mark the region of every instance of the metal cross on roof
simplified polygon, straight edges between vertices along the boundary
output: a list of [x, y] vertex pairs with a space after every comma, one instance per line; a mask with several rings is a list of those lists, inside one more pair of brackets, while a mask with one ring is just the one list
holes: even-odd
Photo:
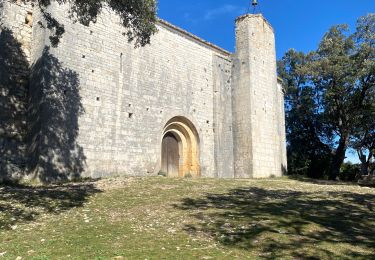
[[[253, 13], [255, 14], [257, 10], [258, 8], [259, 10], [258, 4], [259, 6], [258, 0], [252, 0], [251, 5], [252, 5], [253, 9]], [[250, 8], [251, 6], [249, 6], [249, 11], [250, 13]]]

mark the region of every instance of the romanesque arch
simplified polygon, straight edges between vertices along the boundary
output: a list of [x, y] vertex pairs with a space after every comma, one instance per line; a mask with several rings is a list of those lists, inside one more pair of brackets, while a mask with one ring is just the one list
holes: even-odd
[[161, 146], [161, 171], [172, 177], [184, 177], [189, 175], [193, 177], [200, 177], [199, 148], [199, 138], [198, 133], [192, 122], [186, 118], [181, 116], [172, 118], [168, 121], [163, 130]]

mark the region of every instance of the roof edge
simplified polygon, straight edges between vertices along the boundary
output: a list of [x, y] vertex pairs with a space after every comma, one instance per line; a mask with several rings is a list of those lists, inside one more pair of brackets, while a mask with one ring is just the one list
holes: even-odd
[[228, 56], [232, 55], [232, 53], [220, 47], [201, 38], [185, 30], [166, 21], [160, 18], [158, 18], [158, 24], [178, 32], [199, 43], [217, 51], [226, 56]]
[[242, 15], [236, 18], [235, 21], [236, 23], [245, 19], [246, 18], [259, 18], [263, 19], [263, 20], [272, 30], [273, 32], [274, 30], [274, 28], [273, 27], [267, 19], [261, 14], [252, 14], [249, 13]]

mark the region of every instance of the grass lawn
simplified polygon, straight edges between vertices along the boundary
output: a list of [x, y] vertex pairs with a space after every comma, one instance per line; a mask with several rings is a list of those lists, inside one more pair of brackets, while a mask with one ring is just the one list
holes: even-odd
[[375, 189], [363, 188], [353, 185], [335, 185], [331, 183], [288, 179], [248, 180], [178, 179], [156, 178], [122, 178], [46, 187], [0, 187], [0, 259], [15, 259], [19, 257], [26, 259], [234, 259], [274, 258], [295, 259], [375, 259]]

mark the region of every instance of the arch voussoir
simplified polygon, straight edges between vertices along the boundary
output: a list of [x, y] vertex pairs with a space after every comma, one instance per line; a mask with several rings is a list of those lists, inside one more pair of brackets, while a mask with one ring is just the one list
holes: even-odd
[[[184, 117], [175, 117], [168, 121], [163, 130], [162, 139], [169, 133], [173, 134], [179, 142], [179, 158], [180, 156], [179, 165], [179, 177], [185, 177], [189, 175], [193, 177], [200, 177], [199, 151], [199, 137], [195, 127], [191, 122], [191, 121]], [[163, 154], [161, 159], [162, 165], [165, 164]]]

